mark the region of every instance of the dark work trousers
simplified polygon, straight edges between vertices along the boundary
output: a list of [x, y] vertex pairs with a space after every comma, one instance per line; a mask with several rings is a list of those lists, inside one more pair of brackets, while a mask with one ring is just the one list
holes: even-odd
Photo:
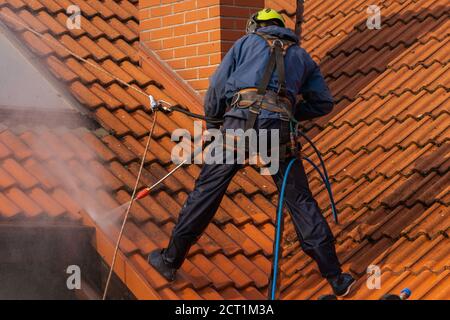
[[[166, 264], [177, 269], [181, 266], [190, 248], [202, 234], [212, 219], [218, 208], [230, 182], [242, 165], [238, 164], [204, 164], [199, 177], [196, 182], [194, 190], [189, 195], [180, 213], [178, 221], [174, 229], [167, 249], [163, 249], [163, 258]], [[314, 259], [318, 265], [322, 276], [326, 278], [333, 277], [341, 273], [340, 265], [336, 254], [333, 235], [316, 202], [311, 193], [306, 175], [301, 161], [296, 161], [290, 171], [285, 191], [285, 202], [290, 212], [301, 246], [305, 253]], [[280, 129], [280, 143], [287, 142], [289, 138], [289, 130], [287, 122], [276, 119], [258, 119], [255, 125], [255, 129]], [[272, 176], [279, 190], [290, 158], [288, 158], [279, 163], [279, 171]], [[225, 117], [224, 129], [230, 128], [234, 129], [244, 128], [245, 120], [235, 118]]]

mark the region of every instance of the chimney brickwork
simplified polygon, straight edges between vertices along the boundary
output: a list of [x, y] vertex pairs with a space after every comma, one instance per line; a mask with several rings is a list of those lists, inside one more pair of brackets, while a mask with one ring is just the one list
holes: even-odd
[[250, 15], [264, 7], [264, 0], [140, 0], [139, 6], [140, 24], [140, 41], [156, 53], [161, 59], [165, 61], [200, 94], [204, 94], [208, 86], [208, 79], [216, 69], [223, 57], [235, 41], [245, 34], [246, 22]]

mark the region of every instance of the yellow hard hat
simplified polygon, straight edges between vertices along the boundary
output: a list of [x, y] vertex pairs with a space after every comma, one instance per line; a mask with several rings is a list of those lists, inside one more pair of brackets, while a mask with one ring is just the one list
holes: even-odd
[[254, 18], [257, 21], [261, 21], [278, 20], [280, 23], [281, 21], [282, 26], [285, 27], [285, 21], [281, 14], [277, 12], [277, 11], [270, 8], [266, 8], [262, 10], [258, 12], [257, 12]]

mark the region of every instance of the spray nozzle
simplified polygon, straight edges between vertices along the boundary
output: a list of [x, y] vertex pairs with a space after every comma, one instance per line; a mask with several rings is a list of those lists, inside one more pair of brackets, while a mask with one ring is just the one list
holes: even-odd
[[142, 190], [136, 195], [136, 196], [135, 200], [139, 200], [147, 196], [150, 192], [150, 188], [146, 188]]

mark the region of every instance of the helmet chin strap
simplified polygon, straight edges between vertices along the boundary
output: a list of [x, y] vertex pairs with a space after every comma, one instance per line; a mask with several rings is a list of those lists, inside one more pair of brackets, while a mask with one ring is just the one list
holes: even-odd
[[257, 13], [254, 13], [247, 22], [246, 29], [246, 33], [248, 34], [256, 32], [256, 31], [260, 26], [259, 22], [256, 19]]

